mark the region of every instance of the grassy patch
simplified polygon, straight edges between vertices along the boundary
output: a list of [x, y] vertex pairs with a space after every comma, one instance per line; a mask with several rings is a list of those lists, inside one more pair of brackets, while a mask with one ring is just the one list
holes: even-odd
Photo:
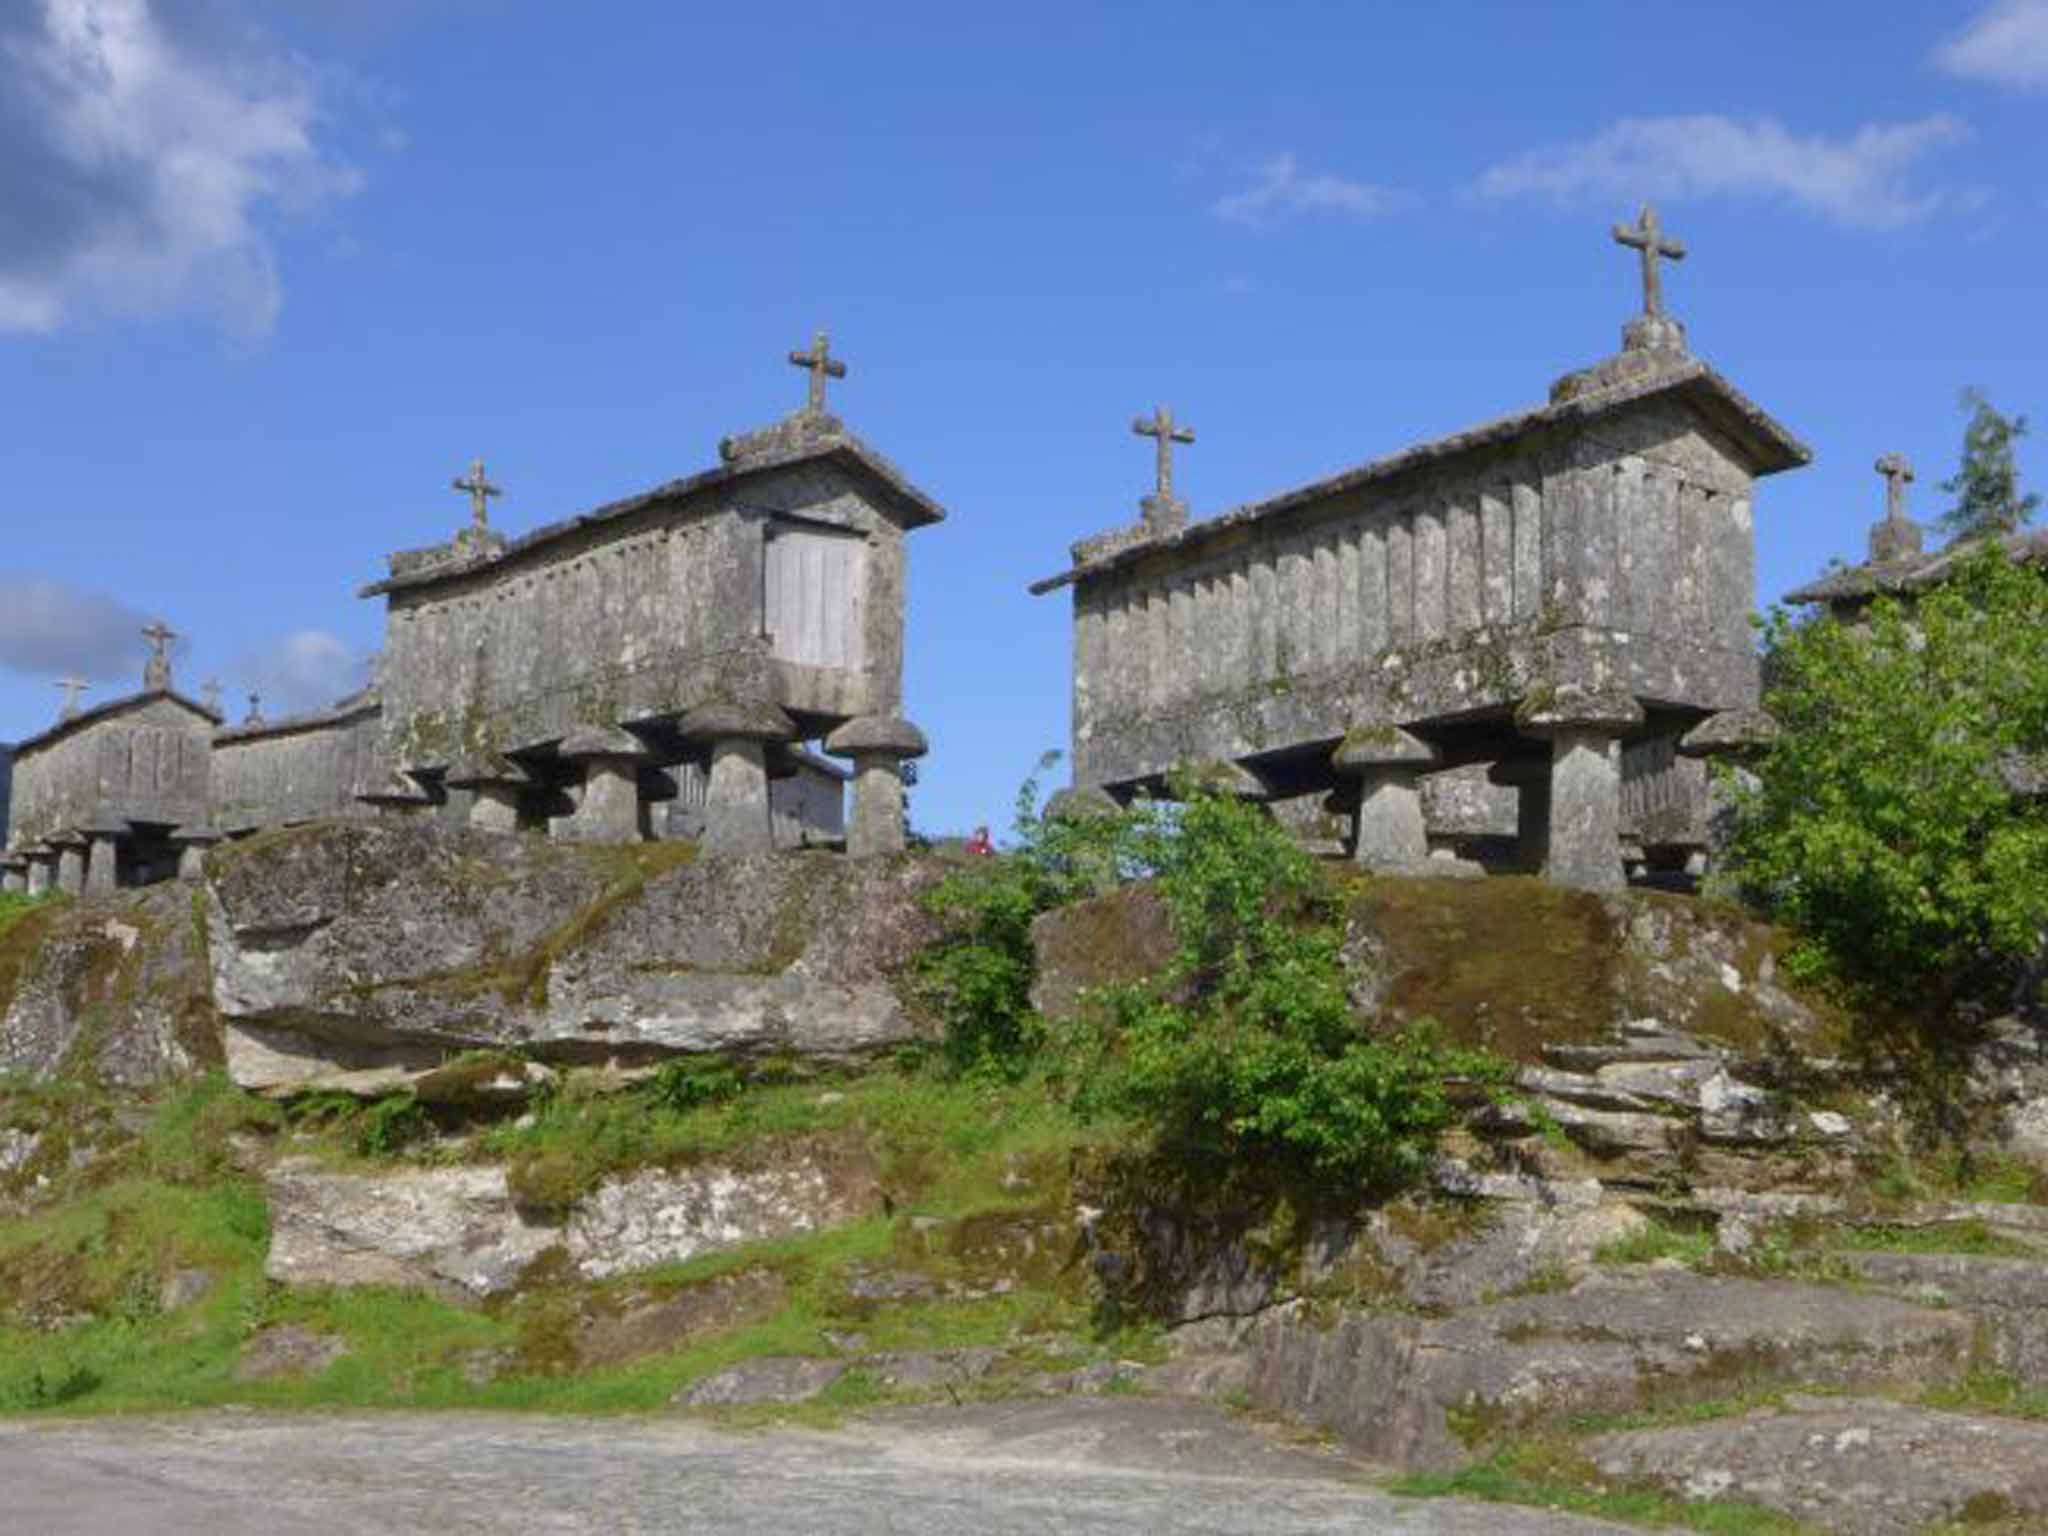
[[1997, 1233], [1981, 1220], [1969, 1219], [1928, 1226], [1906, 1226], [1886, 1224], [1861, 1225], [1844, 1228], [1832, 1236], [1830, 1246], [1838, 1251], [2024, 1258], [2043, 1258], [2041, 1250]]
[[1388, 1484], [1390, 1492], [1411, 1497], [1458, 1497], [1547, 1508], [1643, 1526], [1672, 1527], [1719, 1536], [1804, 1536], [1814, 1528], [1760, 1506], [1732, 1501], [1681, 1501], [1654, 1489], [1608, 1479], [1567, 1440], [1546, 1438], [1520, 1441], [1479, 1462], [1451, 1472], [1410, 1475]]
[[1600, 1246], [1595, 1253], [1596, 1262], [1607, 1264], [1637, 1264], [1673, 1259], [1692, 1267], [1703, 1265], [1714, 1253], [1714, 1237], [1709, 1229], [1699, 1226], [1685, 1226], [1652, 1216], [1643, 1228], [1628, 1236]]

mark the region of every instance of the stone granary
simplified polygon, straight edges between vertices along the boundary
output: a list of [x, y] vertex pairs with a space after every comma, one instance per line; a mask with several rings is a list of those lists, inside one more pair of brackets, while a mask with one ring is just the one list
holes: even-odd
[[1809, 461], [1808, 449], [1689, 351], [1681, 324], [1662, 310], [1658, 262], [1683, 255], [1646, 208], [1639, 224], [1614, 233], [1643, 257], [1644, 311], [1625, 325], [1620, 353], [1554, 383], [1547, 404], [1368, 463], [1192, 525], [1170, 479], [1171, 443], [1192, 439], [1163, 410], [1137, 428], [1158, 439], [1159, 481], [1137, 524], [1074, 545], [1071, 568], [1031, 590], [1072, 589], [1074, 624], [1072, 759], [1077, 790], [1162, 792], [1177, 765], [1210, 765], [1245, 795], [1269, 800], [1330, 793], [1351, 810], [1355, 858], [1376, 869], [1426, 868], [1429, 851], [1419, 781], [1436, 771], [1483, 762], [1494, 780], [1518, 788], [1520, 860], [1562, 884], [1598, 890], [1622, 885], [1623, 748], [1654, 745], [1646, 765], [1677, 764], [1676, 741], [1711, 718], [1738, 741], [1756, 724], [1753, 517], [1756, 479]]
[[772, 783], [811, 771], [793, 749], [808, 740], [854, 762], [854, 807], [846, 845], [855, 855], [902, 848], [905, 835], [901, 765], [925, 751], [925, 737], [902, 716], [905, 534], [941, 520], [944, 511], [825, 409], [825, 380], [845, 375], [822, 336], [790, 359], [810, 374], [808, 403], [779, 424], [722, 442], [719, 466], [508, 540], [488, 528], [483, 508], [495, 490], [478, 469], [460, 485], [474, 497], [474, 522], [450, 543], [391, 555], [388, 576], [363, 590], [388, 604], [380, 691], [386, 777], [376, 792], [393, 800], [450, 800], [480, 828], [550, 827], [566, 836], [615, 842], [651, 835], [694, 773], [702, 773], [702, 837], [709, 848], [760, 851], [774, 845]]
[[144, 631], [152, 646], [141, 690], [87, 710], [77, 708], [83, 682], [67, 678], [64, 709], [52, 727], [16, 745], [4, 868], [7, 887], [39, 894], [50, 889], [97, 892], [171, 875], [190, 851], [204, 846], [209, 811], [211, 742], [219, 714], [174, 689], [168, 648], [174, 634], [158, 621]]
[[[1891, 597], [1907, 601], [1945, 581], [1959, 559], [1978, 547], [1980, 540], [1963, 540], [1928, 553], [1923, 528], [1907, 514], [1907, 487], [1916, 479], [1910, 463], [1898, 453], [1886, 453], [1873, 466], [1886, 482], [1886, 509], [1884, 517], [1872, 525], [1868, 537], [1868, 558], [1860, 564], [1839, 566], [1785, 596], [1789, 603], [1825, 605], [1838, 619], [1854, 622], [1877, 597]], [[2026, 563], [2048, 566], [2048, 530], [2022, 530], [1997, 536], [2011, 559]]]

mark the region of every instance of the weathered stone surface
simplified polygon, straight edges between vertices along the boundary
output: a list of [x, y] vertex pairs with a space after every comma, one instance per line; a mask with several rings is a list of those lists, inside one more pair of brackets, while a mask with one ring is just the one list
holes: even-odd
[[711, 1166], [677, 1171], [647, 1170], [605, 1183], [558, 1222], [519, 1207], [500, 1167], [433, 1168], [372, 1175], [335, 1173], [302, 1163], [282, 1165], [268, 1177], [273, 1230], [266, 1274], [280, 1283], [304, 1286], [383, 1285], [424, 1289], [456, 1298], [490, 1296], [513, 1288], [528, 1265], [557, 1247], [584, 1278], [605, 1278], [759, 1240], [815, 1230], [864, 1215], [873, 1201], [866, 1178], [805, 1161], [745, 1172]]
[[299, 1375], [317, 1375], [348, 1353], [344, 1339], [294, 1325], [276, 1325], [259, 1331], [244, 1344], [234, 1372], [237, 1381], [258, 1382]]
[[1950, 1308], [1978, 1323], [1987, 1365], [2010, 1374], [2030, 1388], [2048, 1387], [2048, 1258], [1878, 1252], [1831, 1253], [1828, 1261], [1870, 1287], [1919, 1303]]
[[388, 1286], [423, 1289], [451, 1297], [482, 1297], [510, 1289], [527, 1266], [561, 1241], [561, 1231], [522, 1214], [513, 1204], [502, 1169], [479, 1167], [432, 1169], [374, 1175], [340, 1174], [305, 1165], [287, 1165], [274, 1170], [267, 1181], [273, 1230], [265, 1274], [273, 1281], [294, 1286]]
[[1484, 1432], [1506, 1431], [1582, 1413], [1629, 1411], [1651, 1404], [1725, 1395], [1742, 1383], [1780, 1383], [1843, 1388], [1952, 1381], [1964, 1370], [1973, 1331], [1967, 1318], [1882, 1297], [1802, 1284], [1712, 1278], [1662, 1271], [1629, 1277], [1590, 1276], [1567, 1292], [1520, 1296], [1439, 1319], [1387, 1313], [1344, 1312], [1332, 1326], [1320, 1327], [1292, 1306], [1269, 1313], [1250, 1330], [1254, 1405], [1299, 1416], [1339, 1434], [1356, 1452], [1401, 1466], [1440, 1467], [1457, 1463], [1469, 1450], [1446, 1422], [1450, 1408]]
[[672, 1400], [680, 1407], [708, 1408], [798, 1403], [820, 1396], [852, 1367], [852, 1362], [841, 1359], [798, 1357], [761, 1357], [713, 1374], [691, 1385]]
[[675, 1171], [647, 1170], [604, 1184], [571, 1214], [564, 1235], [566, 1251], [581, 1275], [595, 1279], [660, 1264], [677, 1263], [720, 1248], [819, 1229], [864, 1216], [874, 1203], [873, 1187], [865, 1177], [834, 1173], [818, 1163], [803, 1161], [751, 1172], [706, 1166]]
[[787, 1290], [778, 1275], [766, 1270], [750, 1270], [718, 1276], [660, 1297], [627, 1297], [617, 1309], [582, 1318], [573, 1333], [576, 1364], [583, 1369], [601, 1368], [672, 1350], [700, 1333], [741, 1325], [771, 1315], [787, 1303]]
[[2005, 1522], [2048, 1516], [2048, 1425], [2027, 1421], [1967, 1416], [1885, 1401], [1794, 1396], [1782, 1408], [1702, 1423], [1598, 1436], [1586, 1447], [1601, 1471], [1612, 1477], [1650, 1481], [1686, 1499], [1733, 1498], [1773, 1508], [1843, 1536], [1912, 1536], [1941, 1520], [2011, 1529]]
[[823, 853], [692, 861], [637, 881], [597, 850], [441, 831], [426, 821], [321, 825], [268, 836], [217, 861], [209, 877], [214, 993], [228, 1027], [229, 1070], [247, 1087], [306, 1080], [326, 1067], [432, 1066], [446, 1049], [505, 1044], [569, 1060], [637, 1059], [673, 1051], [786, 1051], [848, 1058], [914, 1037], [918, 1029], [894, 985], [937, 926], [917, 898], [940, 871], [929, 861], [850, 863]]
[[[189, 892], [167, 887], [88, 904], [48, 908], [20, 920], [0, 942], [0, 1070], [42, 1077], [67, 1064], [117, 1087], [144, 1087], [203, 1068], [219, 1060], [218, 1034], [208, 993], [205, 955], [196, 935]], [[12, 955], [22, 958], [8, 985]]]

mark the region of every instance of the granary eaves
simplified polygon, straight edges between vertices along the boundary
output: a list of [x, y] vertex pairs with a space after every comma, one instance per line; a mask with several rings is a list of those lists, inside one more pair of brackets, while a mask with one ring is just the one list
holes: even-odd
[[870, 478], [902, 513], [907, 527], [926, 527], [945, 519], [945, 509], [912, 483], [891, 461], [833, 420], [829, 431], [791, 438], [739, 456], [699, 474], [671, 481], [649, 490], [537, 528], [505, 544], [488, 560], [440, 564], [389, 577], [360, 587], [358, 595], [365, 598], [418, 589], [457, 580], [528, 557], [571, 534], [615, 521], [662, 502], [686, 499], [722, 486], [736, 485], [762, 473], [820, 460], [833, 460]]
[[1491, 448], [1549, 426], [1589, 422], [1655, 396], [1676, 393], [1698, 408], [1750, 461], [1753, 472], [1761, 476], [1806, 464], [1812, 452], [1773, 418], [1707, 365], [1689, 358], [1614, 385], [1499, 418], [1464, 431], [1428, 441], [1186, 527], [1161, 538], [1139, 540], [1030, 585], [1032, 595], [1042, 595], [1086, 577], [1129, 566], [1160, 550], [1197, 546], [1243, 526], [1285, 516], [1326, 499]]
[[[1872, 562], [1836, 568], [1811, 582], [1787, 592], [1783, 600], [1790, 603], [1856, 603], [1884, 596], [1905, 596], [1927, 591], [1948, 578], [1961, 558], [1981, 548], [1986, 540], [1971, 538], [1932, 552], [1892, 561]], [[1996, 536], [2010, 558], [2024, 564], [2048, 566], [2048, 528]]]
[[222, 723], [222, 716], [175, 690], [159, 689], [144, 691], [116, 698], [58, 721], [41, 732], [15, 743], [13, 749], [16, 756], [39, 749], [84, 727], [114, 718], [135, 708], [159, 701], [168, 701], [182, 707], [215, 727]]

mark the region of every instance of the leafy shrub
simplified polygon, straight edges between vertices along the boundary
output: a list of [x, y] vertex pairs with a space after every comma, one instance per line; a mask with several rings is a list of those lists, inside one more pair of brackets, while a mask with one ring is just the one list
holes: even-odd
[[1054, 1042], [1081, 1113], [1118, 1115], [1149, 1136], [1150, 1150], [1197, 1178], [1244, 1175], [1388, 1188], [1413, 1177], [1457, 1114], [1456, 1084], [1489, 1093], [1505, 1081], [1505, 1065], [1487, 1053], [1449, 1046], [1427, 1025], [1375, 1036], [1352, 1014], [1341, 960], [1342, 916], [1324, 874], [1287, 831], [1260, 809], [1185, 785], [1176, 806], [1142, 804], [1124, 817], [1118, 855], [1124, 867], [1150, 874], [1171, 916], [1178, 952], [1163, 974], [1141, 984], [1108, 989]]
[[682, 1112], [736, 1098], [747, 1084], [738, 1066], [717, 1058], [704, 1060], [681, 1058], [664, 1062], [657, 1070], [649, 1086], [649, 1095], [656, 1104], [673, 1111]]
[[1766, 625], [1771, 680], [1765, 704], [1785, 730], [1734, 805], [1730, 864], [1747, 893], [1802, 936], [1790, 960], [1797, 974], [1831, 977], [1873, 994], [1938, 999], [2012, 983], [2040, 966], [2048, 920], [2048, 798], [2014, 793], [2016, 785], [2048, 768], [2048, 581], [1989, 545], [1909, 609], [1887, 599], [1872, 604], [1862, 625], [1774, 613]]

